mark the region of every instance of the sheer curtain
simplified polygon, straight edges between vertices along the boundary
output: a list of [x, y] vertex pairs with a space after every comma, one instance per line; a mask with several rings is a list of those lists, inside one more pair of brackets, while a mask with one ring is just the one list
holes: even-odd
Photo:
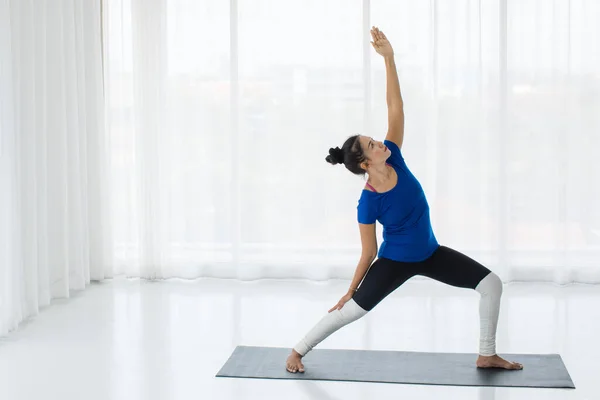
[[69, 297], [70, 291], [82, 289], [92, 280], [109, 277], [112, 273], [112, 246], [108, 200], [107, 148], [104, 131], [100, 2], [68, 0], [59, 2], [24, 0], [11, 1], [3, 0], [0, 4], [0, 336], [15, 328], [23, 319], [36, 314], [54, 298]]
[[110, 174], [117, 272], [144, 277], [305, 278], [315, 280], [351, 277], [361, 250], [355, 208], [364, 182], [340, 166], [332, 167], [324, 161], [328, 148], [341, 145], [347, 136], [359, 133], [383, 139], [386, 132], [385, 75], [383, 60], [370, 48], [368, 30], [374, 24], [384, 30], [394, 46], [406, 110], [405, 159], [424, 187], [432, 208], [433, 225], [439, 240], [485, 263], [506, 280], [547, 280], [559, 283], [600, 281], [600, 167], [593, 154], [599, 147], [600, 115], [600, 5], [594, 0], [399, 1], [395, 0], [230, 0], [104, 0], [105, 87], [111, 163]]

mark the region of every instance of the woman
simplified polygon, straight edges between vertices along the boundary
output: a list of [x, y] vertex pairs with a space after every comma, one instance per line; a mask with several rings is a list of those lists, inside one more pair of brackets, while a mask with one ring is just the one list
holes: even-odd
[[[377, 53], [384, 57], [387, 81], [386, 86], [386, 96], [388, 111], [388, 130], [385, 142], [376, 141], [369, 137], [358, 135], [348, 138], [341, 148], [330, 149], [326, 160], [334, 165], [343, 163], [348, 170], [358, 175], [368, 174], [368, 179], [360, 197], [358, 207], [358, 220], [362, 245], [362, 254], [348, 292], [339, 301], [296, 345], [286, 362], [286, 368], [290, 373], [305, 372], [301, 360], [310, 350], [340, 328], [364, 316], [389, 294], [415, 275], [425, 276], [452, 286], [476, 290], [480, 295], [479, 311], [480, 321], [479, 355], [476, 361], [476, 367], [483, 368], [523, 369], [523, 365], [505, 360], [496, 354], [495, 341], [502, 290], [502, 282], [499, 277], [481, 264], [454, 250], [438, 244], [431, 227], [428, 203], [420, 184], [408, 168], [401, 153], [404, 131], [404, 111], [392, 47], [383, 32], [374, 26], [371, 31], [372, 39], [371, 43]], [[378, 251], [375, 224], [377, 220], [382, 224], [384, 241]]]

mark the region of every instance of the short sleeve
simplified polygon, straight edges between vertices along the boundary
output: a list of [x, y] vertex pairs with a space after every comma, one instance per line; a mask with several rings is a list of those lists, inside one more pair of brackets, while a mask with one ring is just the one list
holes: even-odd
[[384, 145], [385, 145], [390, 149], [391, 155], [388, 159], [388, 162], [397, 166], [404, 166], [405, 162], [400, 149], [397, 145], [397, 144], [393, 142], [388, 140], [384, 140]]
[[377, 220], [377, 214], [375, 206], [372, 201], [370, 201], [363, 195], [359, 200], [357, 208], [357, 218], [359, 223], [366, 224], [374, 224]]

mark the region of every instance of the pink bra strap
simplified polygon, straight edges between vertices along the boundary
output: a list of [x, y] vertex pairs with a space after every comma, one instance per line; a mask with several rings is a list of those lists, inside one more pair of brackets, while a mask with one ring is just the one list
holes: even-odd
[[370, 188], [375, 192], [377, 191], [367, 182], [366, 185]]

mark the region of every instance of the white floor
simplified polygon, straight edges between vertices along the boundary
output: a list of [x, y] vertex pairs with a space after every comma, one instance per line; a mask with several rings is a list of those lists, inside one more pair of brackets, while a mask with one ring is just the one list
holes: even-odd
[[[219, 280], [151, 282], [117, 279], [92, 286], [67, 301], [57, 301], [0, 342], [0, 398], [8, 400], [35, 399], [85, 400], [222, 399], [319, 399], [323, 400], [382, 399], [600, 399], [600, 286], [579, 285], [563, 287], [527, 284], [506, 285], [498, 341], [498, 352], [560, 353], [578, 389], [482, 388], [387, 384], [215, 378], [216, 374], [237, 344], [291, 347], [347, 289], [347, 282], [322, 283], [264, 281], [247, 283]], [[389, 297], [366, 317], [339, 331], [321, 344], [322, 348], [379, 349], [455, 352], [476, 352], [478, 335], [477, 296], [474, 292], [447, 287], [432, 281], [411, 281]]]

